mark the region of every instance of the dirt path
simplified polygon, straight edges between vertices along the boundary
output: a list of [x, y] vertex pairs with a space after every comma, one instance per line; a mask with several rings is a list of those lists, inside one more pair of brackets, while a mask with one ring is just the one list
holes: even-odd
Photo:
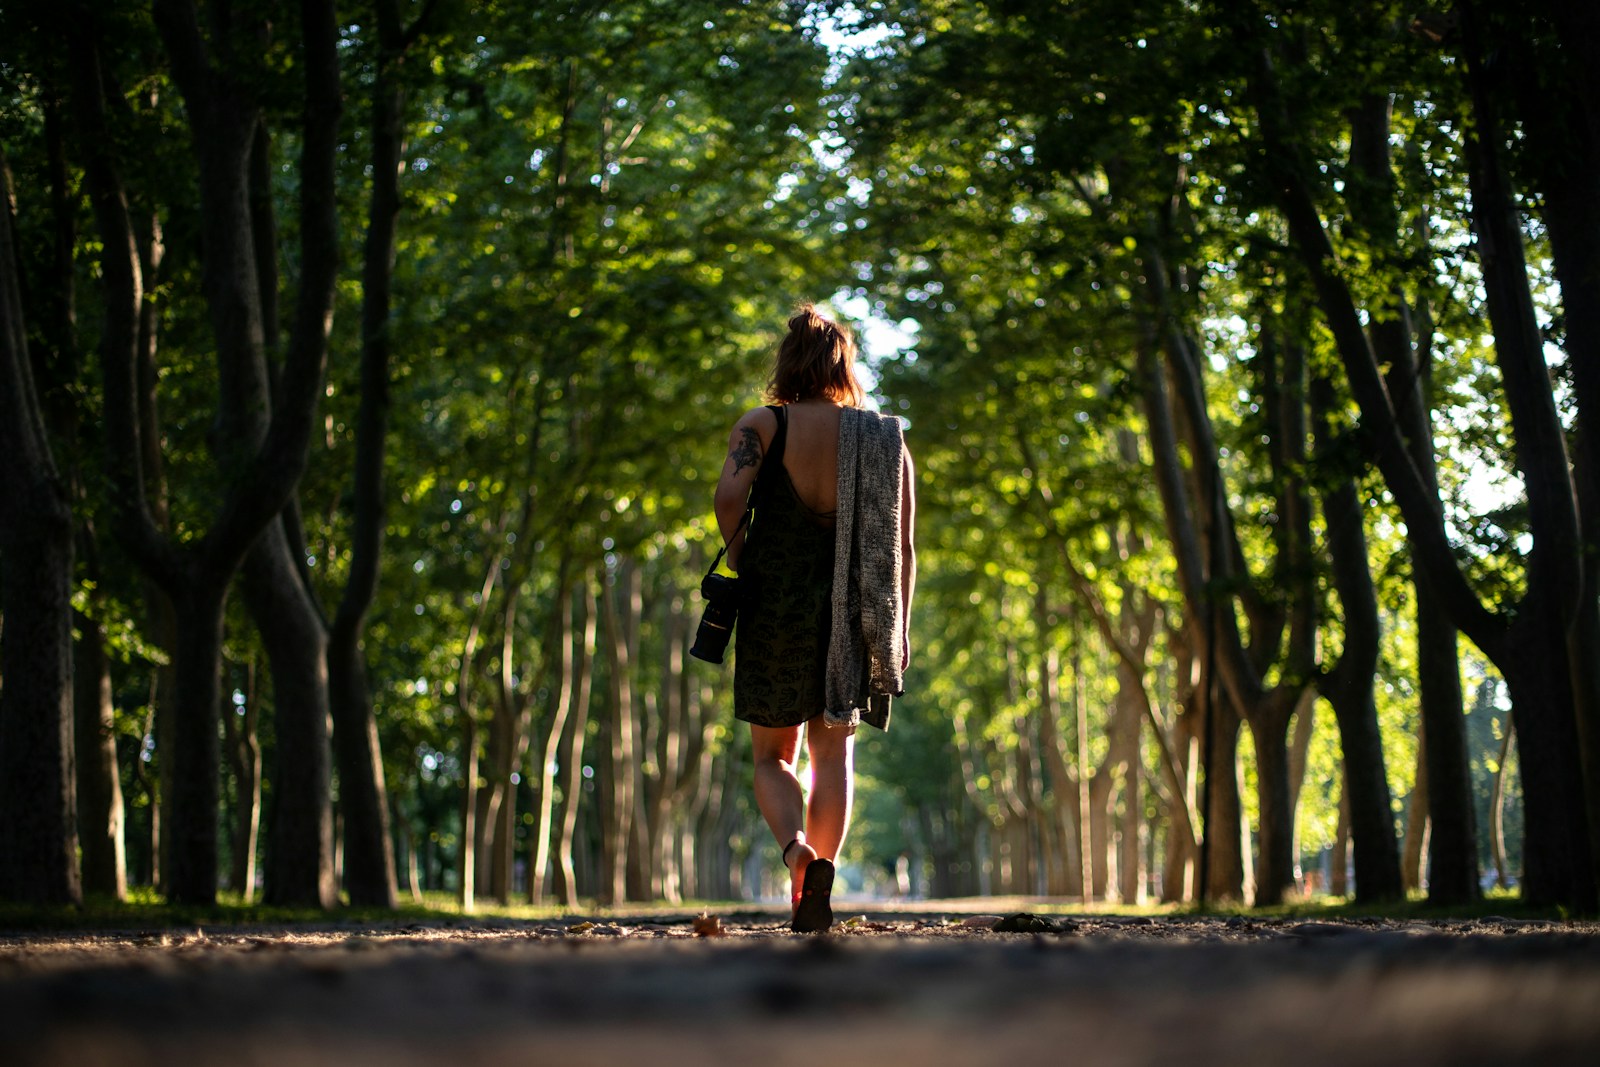
[[691, 913], [667, 913], [551, 923], [446, 923], [0, 936], [0, 1064], [17, 1067], [416, 1064], [859, 1064], [1034, 1063], [1234, 1065], [1243, 1064], [1600, 1064], [1600, 925], [1509, 920], [1309, 922], [1203, 918], [1055, 917], [1053, 930], [998, 934], [957, 906], [858, 912], [826, 938], [789, 935], [772, 912], [721, 913], [720, 936], [697, 936]]

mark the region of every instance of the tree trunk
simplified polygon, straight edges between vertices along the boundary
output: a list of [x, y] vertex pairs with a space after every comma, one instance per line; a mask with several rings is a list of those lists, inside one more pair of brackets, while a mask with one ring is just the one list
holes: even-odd
[[0, 812], [0, 898], [31, 903], [79, 902], [82, 892], [78, 862], [74, 780], [72, 618], [72, 515], [50, 451], [29, 364], [10, 209], [12, 193], [8, 162], [0, 153], [0, 455], [0, 551], [0, 679]]
[[457, 860], [458, 880], [457, 900], [462, 914], [471, 914], [475, 909], [477, 865], [476, 861], [478, 780], [480, 775], [479, 732], [475, 714], [470, 705], [463, 703], [458, 708], [462, 726], [461, 743], [462, 793], [459, 805], [460, 826], [459, 853]]
[[[1513, 708], [1522, 745], [1526, 805], [1526, 898], [1533, 904], [1562, 904], [1590, 912], [1600, 903], [1596, 867], [1600, 848], [1600, 751], [1600, 732], [1592, 729], [1600, 694], [1591, 691], [1592, 672], [1570, 661], [1569, 635], [1597, 611], [1593, 598], [1586, 598], [1575, 491], [1527, 277], [1520, 217], [1502, 156], [1504, 140], [1498, 121], [1496, 90], [1484, 68], [1482, 30], [1475, 3], [1461, 5], [1467, 86], [1472, 94], [1474, 123], [1464, 142], [1470, 167], [1472, 216], [1499, 366], [1511, 415], [1516, 462], [1523, 476], [1534, 543], [1527, 570], [1527, 588], [1511, 642], [1530, 653], [1539, 648], [1538, 672], [1558, 678], [1531, 680], [1530, 660], [1499, 665], [1511, 689], [1511, 672], [1523, 676], [1520, 688], [1544, 698], [1531, 705], [1515, 698]], [[1593, 649], [1577, 649], [1577, 654], [1591, 660]], [[1585, 764], [1597, 773], [1586, 781]]]
[[1514, 704], [1513, 712], [1524, 746], [1527, 816], [1525, 897], [1532, 903], [1594, 908], [1595, 888], [1584, 783], [1578, 756], [1579, 742], [1567, 649], [1569, 605], [1576, 606], [1583, 584], [1577, 570], [1576, 524], [1560, 429], [1530, 307], [1516, 214], [1499, 166], [1492, 110], [1484, 107], [1482, 87], [1476, 85], [1479, 129], [1467, 139], [1474, 181], [1472, 202], [1505, 392], [1512, 414], [1519, 467], [1524, 471], [1534, 535], [1534, 552], [1527, 571], [1527, 592], [1514, 609], [1514, 621], [1489, 613], [1465, 582], [1444, 529], [1436, 495], [1429, 490], [1412, 463], [1390, 398], [1349, 289], [1335, 266], [1336, 259], [1275, 100], [1268, 99], [1260, 109], [1270, 159], [1286, 161], [1275, 174], [1289, 228], [1309, 272], [1363, 414], [1362, 429], [1406, 520], [1414, 560], [1457, 624], [1508, 678], [1538, 662], [1543, 673], [1563, 676], [1559, 685], [1524, 677], [1521, 697], [1565, 699], [1565, 703]]
[[[1049, 808], [1045, 813], [1047, 832], [1052, 835], [1051, 860], [1047, 878], [1047, 893], [1052, 896], [1068, 896], [1081, 890], [1081, 862], [1078, 854], [1079, 838], [1077, 827], [1078, 783], [1067, 761], [1061, 729], [1060, 670], [1059, 655], [1053, 644], [1047, 642], [1041, 660], [1039, 727], [1045, 773], [1051, 799]], [[1043, 588], [1035, 604], [1042, 615], [1044, 611]], [[1046, 627], [1040, 626], [1040, 634], [1046, 633]]]
[[281, 519], [271, 524], [248, 554], [242, 572], [244, 596], [266, 650], [271, 674], [276, 737], [272, 775], [272, 810], [268, 822], [264, 900], [274, 905], [330, 908], [338, 902], [334, 872], [325, 638], [323, 625], [299, 575]]
[[[1507, 665], [1501, 668], [1511, 700], [1519, 753], [1524, 811], [1523, 897], [1533, 906], [1587, 902], [1593, 875], [1588, 859], [1581, 804], [1570, 781], [1576, 741], [1569, 717], [1564, 724], [1553, 711], [1571, 707], [1570, 674], [1551, 670], [1549, 659], [1553, 647], [1561, 647], [1562, 635], [1547, 629], [1541, 634], [1531, 626], [1519, 627]], [[1549, 780], [1565, 775], [1568, 789], [1563, 792]], [[1544, 788], [1534, 788], [1542, 780]]]
[[628, 619], [637, 611], [637, 571], [629, 562], [619, 561], [615, 582], [602, 581], [601, 602], [607, 658], [608, 690], [605, 725], [606, 744], [598, 782], [602, 873], [598, 897], [602, 905], [614, 905], [628, 899], [627, 873], [635, 804], [634, 718]]
[[1111, 866], [1113, 859], [1111, 831], [1112, 827], [1115, 778], [1108, 768], [1101, 766], [1090, 776], [1088, 793], [1089, 799], [1088, 815], [1089, 871], [1089, 891], [1093, 900], [1108, 900], [1111, 882]]
[[366, 674], [366, 663], [356, 630], [336, 623], [328, 635], [327, 656], [329, 704], [334, 726], [334, 753], [338, 779], [338, 796], [343, 832], [343, 880], [351, 905], [392, 909], [396, 902], [396, 874], [380, 745]]
[[1504, 834], [1504, 814], [1508, 765], [1513, 750], [1514, 730], [1507, 720], [1494, 776], [1491, 803], [1490, 826], [1490, 844], [1496, 875], [1496, 884], [1502, 888], [1511, 885], [1511, 874], [1506, 852]]
[[1273, 906], [1282, 903], [1284, 892], [1294, 884], [1294, 857], [1292, 851], [1294, 814], [1290, 799], [1287, 735], [1289, 722], [1298, 694], [1280, 686], [1249, 718], [1257, 768], [1260, 860], [1258, 865], [1254, 905]]
[[[1341, 780], [1341, 818], [1353, 843], [1357, 895], [1363, 902], [1403, 898], [1403, 892], [1392, 805], [1373, 689], [1378, 660], [1381, 629], [1376, 595], [1371, 576], [1361, 499], [1354, 481], [1346, 476], [1321, 491], [1334, 586], [1340, 601], [1344, 630], [1339, 662], [1322, 673], [1321, 688], [1333, 709], [1339, 732], [1344, 768]], [[1332, 407], [1331, 383], [1319, 375], [1312, 382], [1312, 399], [1318, 450], [1327, 455], [1338, 445], [1326, 418]]]
[[88, 187], [101, 233], [106, 318], [102, 336], [106, 467], [121, 543], [138, 564], [173, 597], [176, 620], [175, 692], [170, 743], [164, 746], [165, 841], [170, 844], [166, 886], [173, 902], [207, 904], [214, 902], [217, 881], [218, 699], [222, 608], [228, 583], [258, 533], [284, 509], [304, 469], [315, 404], [320, 396], [337, 263], [334, 169], [341, 107], [336, 25], [331, 3], [307, 2], [302, 8], [303, 71], [306, 79], [300, 182], [301, 286], [280, 404], [268, 397], [258, 275], [252, 233], [247, 162], [260, 118], [259, 105], [244, 92], [254, 81], [214, 66], [212, 50], [244, 56], [243, 40], [260, 27], [241, 17], [208, 39], [191, 5], [158, 0], [153, 14], [187, 110], [199, 173], [199, 227], [204, 248], [201, 276], [217, 352], [221, 400], [214, 439], [224, 474], [222, 499], [210, 528], [180, 549], [166, 538], [152, 518], [142, 461], [135, 366], [141, 338], [139, 254], [111, 147], [118, 143], [108, 127], [93, 21], [85, 18], [72, 26], [73, 88]]
[[1206, 875], [1204, 889], [1206, 903], [1244, 902], [1245, 868], [1245, 830], [1241, 805], [1237, 741], [1241, 720], [1227, 700], [1216, 700], [1210, 710], [1211, 739], [1209, 765], [1205, 769], [1206, 816], [1204, 842]]
[[578, 901], [578, 886], [574, 851], [578, 825], [578, 815], [585, 782], [584, 769], [585, 743], [590, 710], [591, 667], [596, 649], [598, 607], [594, 601], [590, 580], [579, 582], [576, 605], [582, 617], [574, 623], [575, 635], [581, 625], [581, 637], [574, 651], [573, 680], [568, 718], [561, 735], [558, 764], [562, 780], [562, 793], [555, 851], [556, 897], [564, 907], [575, 907]]
[[1422, 888], [1424, 875], [1422, 860], [1427, 847], [1429, 823], [1429, 796], [1426, 752], [1428, 744], [1425, 728], [1419, 732], [1414, 785], [1407, 804], [1406, 819], [1402, 845], [1402, 885], [1407, 892]]
[[219, 671], [223, 630], [223, 603], [220, 591], [207, 597], [208, 590], [197, 590], [175, 601], [177, 649], [174, 661], [176, 691], [174, 695], [172, 745], [163, 762], [173, 768], [162, 784], [167, 802], [163, 810], [163, 837], [166, 855], [164, 884], [167, 899], [173, 903], [209, 905], [214, 902], [218, 879], [219, 745], [217, 715], [220, 697]]
[[105, 634], [101, 623], [87, 615], [76, 614], [78, 639], [74, 659], [74, 685], [78, 836], [81, 848], [82, 890], [117, 900], [125, 900], [127, 887], [124, 808], [117, 759], [110, 667], [105, 650]]
[[[1168, 788], [1165, 854], [1163, 864], [1161, 899], [1163, 903], [1193, 901], [1197, 890], [1198, 846], [1191, 828], [1199, 794], [1199, 755], [1200, 741], [1195, 732], [1198, 715], [1191, 709], [1174, 715], [1171, 742], [1173, 770], [1178, 782], [1178, 789]], [[1180, 820], [1171, 813], [1179, 802], [1185, 806], [1184, 817]]]
[[1289, 778], [1291, 810], [1296, 812], [1293, 846], [1293, 854], [1297, 879], [1303, 878], [1303, 847], [1299, 829], [1298, 813], [1300, 800], [1302, 795], [1310, 743], [1314, 733], [1316, 707], [1319, 695], [1316, 689], [1309, 688], [1302, 693], [1296, 705], [1289, 749]]
[[1600, 46], [1600, 11], [1595, 5], [1546, 0], [1527, 10], [1521, 7], [1505, 11], [1474, 5], [1491, 21], [1487, 35], [1506, 59], [1495, 66], [1499, 76], [1512, 82], [1512, 94], [1493, 93], [1499, 99], [1518, 99], [1521, 165], [1533, 173], [1555, 270], [1562, 292], [1561, 324], [1577, 412], [1574, 471], [1579, 487], [1584, 585], [1568, 637], [1582, 769], [1585, 780], [1592, 859], [1600, 878], [1600, 657], [1593, 654], [1600, 645], [1600, 431], [1600, 199], [1594, 195], [1594, 176], [1600, 167], [1600, 73], [1594, 60]]
[[383, 470], [388, 426], [391, 295], [396, 229], [400, 203], [397, 175], [402, 143], [403, 94], [393, 74], [404, 48], [404, 35], [396, 0], [376, 4], [380, 56], [373, 69], [369, 211], [363, 258], [361, 321], [361, 385], [353, 482], [354, 512], [350, 572], [329, 632], [327, 652], [330, 706], [334, 722], [333, 740], [343, 829], [344, 883], [352, 904], [392, 909], [396, 902], [396, 869], [388, 818], [387, 792], [362, 643], [366, 614], [376, 593], [386, 514]]
[[550, 849], [553, 835], [554, 797], [561, 740], [570, 711], [574, 681], [573, 591], [563, 584], [555, 592], [556, 612], [554, 640], [547, 645], [547, 658], [551, 664], [549, 715], [543, 737], [534, 744], [535, 763], [531, 770], [535, 792], [534, 830], [529, 847], [527, 902], [533, 906], [542, 903], [545, 882], [549, 872]]
[[[1425, 748], [1429, 767], [1418, 780], [1422, 805], [1431, 823], [1429, 835], [1430, 900], [1445, 905], [1469, 902], [1478, 896], [1471, 776], [1465, 734], [1456, 626], [1420, 567], [1415, 569], [1418, 672], [1423, 730], [1432, 740]], [[1384, 382], [1397, 407], [1396, 417], [1414, 467], [1429, 492], [1438, 490], [1430, 392], [1431, 321], [1424, 306], [1417, 311], [1419, 329], [1403, 289], [1397, 286], [1386, 314], [1374, 316], [1368, 330], [1372, 349], [1388, 366]], [[1408, 254], [1399, 248], [1401, 225], [1395, 203], [1397, 190], [1390, 158], [1391, 103], [1387, 95], [1365, 98], [1351, 115], [1351, 169], [1358, 179], [1348, 198], [1352, 211], [1372, 234], [1380, 263], [1388, 270], [1403, 271]], [[1413, 224], [1425, 234], [1430, 224], [1424, 208]], [[1405, 882], [1412, 885], [1409, 854]]]
[[[164, 537], [170, 536], [170, 518], [162, 457], [158, 397], [159, 372], [156, 359], [159, 339], [159, 313], [154, 301], [140, 300], [136, 319], [132, 392], [127, 400], [137, 432], [132, 436], [138, 449], [152, 527]], [[147, 733], [155, 738], [157, 753], [171, 751], [171, 722], [175, 688], [174, 658], [176, 646], [176, 621], [171, 599], [164, 587], [147, 572], [141, 585], [149, 638], [167, 654], [167, 662], [153, 667], [152, 702]], [[151, 215], [146, 229], [134, 235], [135, 256], [143, 286], [157, 285], [165, 251], [159, 216]], [[155, 774], [145, 782], [150, 828], [150, 887], [162, 889], [160, 819], [163, 794]], [[145, 765], [142, 759], [136, 764], [136, 773], [143, 775]]]
[[234, 708], [226, 699], [223, 704], [224, 734], [237, 791], [237, 810], [233, 829], [231, 887], [240, 894], [243, 903], [248, 904], [253, 900], [256, 878], [261, 803], [262, 757], [258, 731], [259, 707], [254, 660], [244, 664], [243, 708]]
[[1340, 797], [1330, 867], [1329, 894], [1341, 897], [1348, 896], [1348, 881], [1351, 856], [1350, 808], [1347, 800], [1349, 793], [1347, 776], [1341, 778]]

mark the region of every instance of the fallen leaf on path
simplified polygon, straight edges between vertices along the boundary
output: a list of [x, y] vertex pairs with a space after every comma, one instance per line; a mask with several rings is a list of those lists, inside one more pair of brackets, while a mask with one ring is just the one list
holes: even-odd
[[723, 928], [719, 916], [701, 915], [693, 920], [692, 927], [694, 934], [701, 937], [715, 937], [726, 936], [726, 932]]

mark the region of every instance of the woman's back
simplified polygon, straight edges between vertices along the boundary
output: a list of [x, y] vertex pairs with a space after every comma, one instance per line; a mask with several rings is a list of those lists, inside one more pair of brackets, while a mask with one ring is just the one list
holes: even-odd
[[798, 498], [815, 515], [831, 515], [837, 508], [838, 448], [841, 406], [827, 401], [813, 400], [787, 404], [787, 433], [783, 464]]

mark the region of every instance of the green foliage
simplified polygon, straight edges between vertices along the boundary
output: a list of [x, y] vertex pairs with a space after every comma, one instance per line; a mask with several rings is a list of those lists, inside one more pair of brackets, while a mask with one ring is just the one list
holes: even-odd
[[[669, 621], [697, 608], [692, 584], [718, 541], [709, 505], [728, 425], [757, 401], [780, 325], [793, 302], [829, 296], [910, 330], [905, 350], [872, 354], [878, 404], [903, 418], [918, 470], [920, 572], [908, 689], [888, 738], [861, 746], [864, 819], [848, 858], [888, 879], [903, 853], [941, 877], [993, 866], [981, 849], [1018, 820], [1058, 818], [1077, 781], [1116, 777], [1112, 724], [1137, 694], [1175, 753], [1184, 745], [1192, 637], [1147, 424], [1143, 357], [1179, 334], [1198, 347], [1213, 457], [1181, 447], [1190, 482], [1214, 459], [1243, 557], [1235, 604], [1267, 684], [1283, 679], [1271, 618], [1287, 606], [1285, 487], [1357, 480], [1384, 629], [1375, 693], [1392, 794], [1413, 792], [1418, 730], [1413, 574], [1402, 521], [1368, 459], [1329, 330], [1279, 210], [1263, 117], [1278, 107], [1292, 120], [1282, 150], [1308, 179], [1343, 280], [1374, 330], [1405, 314], [1417, 329], [1448, 529], [1467, 576], [1486, 602], [1509, 602], [1525, 590], [1529, 526], [1472, 238], [1458, 56], [1410, 30], [1408, 6], [1115, 0], [828, 4], [625, 1], [608, 4], [400, 5], [431, 17], [402, 61], [384, 54], [365, 6], [340, 30], [347, 98], [338, 165], [344, 260], [320, 428], [299, 496], [307, 570], [324, 606], [336, 605], [351, 568], [354, 511], [350, 480], [361, 399], [359, 303], [375, 75], [382, 63], [406, 94], [401, 214], [395, 258], [384, 568], [364, 641], [390, 788], [417, 838], [454, 857], [467, 728], [493, 700], [516, 698], [541, 722], [554, 696], [543, 638], [562, 599], [637, 569], [643, 604], [631, 681], [654, 699], [668, 684]], [[159, 219], [165, 256], [145, 298], [157, 317], [163, 487], [177, 541], [200, 537], [221, 485], [213, 427], [215, 374], [186, 121], [148, 11], [105, 12], [108, 80], [121, 94], [112, 129], [140, 230]], [[14, 168], [23, 276], [49, 278], [57, 221], [76, 227], [74, 335], [31, 313], [28, 336], [55, 396], [81, 401], [84, 439], [63, 443], [81, 474], [81, 513], [105, 515], [97, 441], [98, 235], [79, 195], [52, 219], [46, 128], [62, 107], [63, 59], [25, 13], [4, 9], [0, 33], [18, 49], [0, 63], [0, 133]], [[79, 604], [111, 636], [125, 777], [152, 770], [151, 675], [164, 661], [131, 566], [107, 551], [102, 574], [83, 574]], [[279, 262], [268, 348], [277, 354], [296, 293], [298, 156], [293, 35], [275, 32], [242, 74], [263, 89]], [[1306, 858], [1333, 843], [1339, 797], [1339, 738], [1326, 703], [1318, 704], [1297, 821]], [[1333, 441], [1278, 441], [1279, 352], [1291, 343], [1333, 384]], [[1339, 662], [1347, 640], [1321, 512], [1311, 518], [1318, 666]], [[1112, 804], [1144, 813], [1165, 841], [1176, 823], [1149, 721], [1142, 720], [1135, 787]], [[1481, 825], [1505, 719], [1486, 680], [1467, 719]], [[237, 605], [228, 625], [229, 687], [263, 658]], [[1526, 234], [1550, 337], [1561, 335], [1544, 234]], [[1380, 165], [1364, 166], [1353, 118], [1374, 105], [1387, 112]], [[829, 21], [869, 36], [830, 55], [818, 33]], [[744, 732], [718, 728], [717, 754], [742, 755]], [[270, 752], [272, 697], [250, 692]], [[703, 696], [726, 704], [727, 679], [699, 673]], [[1272, 63], [1276, 97], [1261, 91], [1262, 60]], [[134, 809], [149, 806], [153, 788], [128, 791]], [[596, 662], [596, 708], [610, 668]]]

